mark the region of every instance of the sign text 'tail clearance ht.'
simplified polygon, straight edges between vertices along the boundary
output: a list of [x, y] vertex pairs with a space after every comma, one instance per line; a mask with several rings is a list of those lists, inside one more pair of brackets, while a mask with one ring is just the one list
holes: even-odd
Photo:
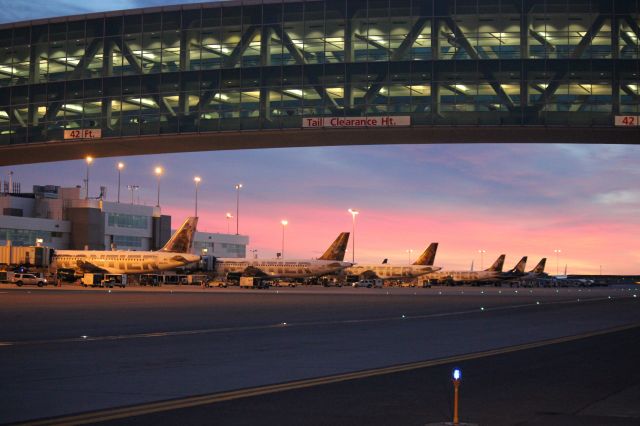
[[307, 117], [303, 118], [303, 128], [355, 128], [378, 127], [403, 127], [410, 126], [411, 122], [410, 116], [377, 116], [373, 117]]

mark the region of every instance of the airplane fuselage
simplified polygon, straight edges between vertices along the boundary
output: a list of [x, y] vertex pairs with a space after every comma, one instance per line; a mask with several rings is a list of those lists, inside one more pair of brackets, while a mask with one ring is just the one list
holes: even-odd
[[351, 265], [351, 263], [337, 261], [311, 260], [290, 260], [268, 259], [249, 259], [217, 258], [215, 267], [217, 276], [224, 276], [229, 273], [246, 273], [250, 271], [254, 271], [259, 275], [272, 278], [299, 278], [318, 277], [335, 273]]
[[56, 268], [74, 269], [79, 272], [98, 272], [114, 274], [133, 274], [150, 273], [178, 268], [199, 261], [201, 256], [184, 253], [179, 253], [143, 251], [91, 251], [57, 250], [53, 259]]
[[501, 272], [495, 271], [439, 271], [433, 273], [427, 274], [425, 278], [441, 281], [466, 282], [493, 281], [501, 280]]
[[366, 273], [372, 273], [381, 279], [407, 279], [416, 278], [439, 270], [441, 268], [437, 267], [420, 265], [412, 265], [398, 266], [382, 264], [359, 264], [347, 268], [344, 272], [348, 275], [356, 275], [360, 276]]

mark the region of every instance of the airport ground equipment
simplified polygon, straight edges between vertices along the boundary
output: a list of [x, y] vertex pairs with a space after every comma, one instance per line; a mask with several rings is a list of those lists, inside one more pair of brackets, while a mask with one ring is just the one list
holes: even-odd
[[381, 279], [365, 279], [356, 282], [352, 284], [353, 287], [357, 287], [376, 288], [382, 288], [384, 284], [383, 280]]
[[186, 284], [193, 285], [201, 285], [205, 283], [210, 279], [207, 275], [198, 275], [194, 274], [192, 275], [187, 275], [186, 278]]
[[81, 283], [84, 288], [90, 286], [93, 287], [102, 287], [104, 284], [104, 274], [98, 273], [87, 273], [82, 276]]
[[239, 284], [241, 288], [265, 289], [269, 288], [269, 284], [261, 278], [257, 277], [240, 277]]
[[208, 281], [206, 284], [206, 286], [210, 288], [213, 287], [221, 287], [226, 288], [228, 285], [226, 281], [225, 280], [215, 279], [214, 280]]
[[101, 284], [101, 286], [105, 286], [111, 288], [117, 286], [122, 288], [126, 287], [128, 280], [127, 274], [105, 274]]
[[47, 280], [41, 276], [31, 273], [15, 273], [11, 279], [11, 282], [16, 284], [19, 288], [23, 285], [36, 285], [40, 287], [47, 285]]

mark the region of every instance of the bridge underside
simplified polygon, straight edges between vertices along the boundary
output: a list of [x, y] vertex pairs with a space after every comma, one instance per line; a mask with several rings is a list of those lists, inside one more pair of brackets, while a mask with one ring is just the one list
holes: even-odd
[[568, 143], [591, 144], [640, 144], [636, 129], [618, 128], [588, 128], [503, 126], [463, 127], [434, 127], [358, 129], [285, 130], [182, 134], [112, 138], [98, 140], [64, 141], [25, 144], [3, 147], [0, 162], [1, 166], [83, 159], [89, 155], [97, 158], [168, 153], [250, 149], [336, 146], [418, 144], [479, 143]]

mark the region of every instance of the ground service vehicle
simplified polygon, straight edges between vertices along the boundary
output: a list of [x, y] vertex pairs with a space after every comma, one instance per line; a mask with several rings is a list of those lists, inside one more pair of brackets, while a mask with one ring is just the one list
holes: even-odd
[[239, 282], [241, 288], [259, 288], [257, 289], [269, 288], [269, 286], [263, 279], [255, 277], [241, 277]]
[[207, 283], [207, 287], [221, 287], [225, 288], [228, 286], [226, 281], [225, 281], [217, 279], [215, 280], [210, 281]]
[[139, 276], [139, 284], [142, 286], [160, 286], [162, 276], [155, 274], [143, 274]]
[[37, 285], [38, 287], [42, 287], [48, 283], [46, 279], [31, 273], [15, 273], [11, 281], [13, 283], [20, 287], [23, 285]]
[[81, 282], [82, 286], [87, 287], [89, 286], [94, 287], [101, 287], [105, 284], [103, 283], [104, 275], [102, 274], [87, 273], [83, 275]]
[[117, 286], [123, 288], [127, 285], [127, 274], [105, 274], [101, 286], [105, 286], [111, 288]]
[[197, 275], [193, 274], [195, 275], [187, 275], [186, 278], [186, 283], [190, 285], [201, 285], [205, 283], [210, 279], [207, 275]]
[[365, 279], [356, 282], [351, 285], [354, 287], [358, 287], [377, 288], [382, 288], [383, 286], [383, 280], [381, 279]]

